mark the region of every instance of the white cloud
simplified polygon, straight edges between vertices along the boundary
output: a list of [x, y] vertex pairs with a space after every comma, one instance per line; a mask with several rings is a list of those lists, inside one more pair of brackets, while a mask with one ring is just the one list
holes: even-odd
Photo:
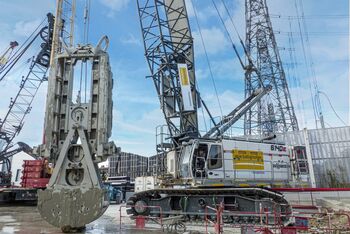
[[[229, 47], [229, 43], [223, 31], [217, 27], [213, 26], [214, 27], [202, 29], [201, 32], [203, 37], [206, 50], [208, 54], [216, 54], [224, 51]], [[205, 52], [202, 44], [201, 37], [199, 31], [196, 31], [192, 33], [195, 41], [195, 45], [196, 53], [200, 55], [204, 53]]]
[[110, 17], [114, 17], [115, 13], [125, 8], [129, 4], [130, 0], [100, 0], [101, 4], [102, 4], [108, 8], [109, 8], [109, 12], [107, 16]]
[[201, 68], [197, 68], [195, 72], [196, 72], [196, 79], [198, 80], [207, 79], [210, 75], [210, 73], [208, 69]]
[[[349, 54], [349, 50], [348, 50], [342, 46], [346, 45], [348, 43], [349, 39], [345, 37], [341, 38], [334, 38], [334, 40], [330, 42], [330, 41], [327, 42], [319, 40], [313, 42], [311, 49], [311, 52], [316, 61], [319, 60], [324, 60], [324, 58], [327, 58], [327, 61], [336, 60], [344, 60], [348, 59]], [[334, 52], [337, 51], [336, 53]]]
[[127, 113], [123, 113], [118, 110], [117, 111], [118, 107], [115, 107], [113, 115], [114, 120], [113, 123], [113, 136], [117, 141], [118, 147], [121, 147], [122, 151], [136, 153], [142, 155], [147, 155], [149, 156], [155, 154], [156, 127], [163, 124], [164, 120], [163, 115], [159, 107], [147, 112], [145, 111], [140, 117], [136, 119], [132, 119]]
[[18, 36], [22, 36], [27, 37], [32, 33], [33, 33], [36, 28], [37, 28], [40, 23], [40, 20], [38, 19], [34, 20], [28, 21], [20, 21], [15, 24], [15, 29], [14, 27], [13, 33]]
[[130, 33], [129, 35], [128, 33], [128, 36], [121, 38], [121, 42], [125, 44], [127, 44], [141, 46], [142, 44], [140, 39], [135, 37], [134, 35]]
[[158, 108], [148, 112], [144, 112], [140, 117], [135, 120], [132, 119], [126, 114], [116, 110], [115, 108], [114, 113], [114, 117], [116, 125], [118, 130], [122, 129], [129, 132], [130, 133], [141, 134], [139, 133], [145, 134], [154, 135], [156, 126], [157, 126], [163, 123], [163, 115], [160, 109]]
[[[218, 96], [222, 109], [223, 115], [227, 115], [229, 113], [240, 104], [240, 103], [243, 99], [243, 97], [242, 93], [234, 92], [230, 89], [226, 89], [218, 94]], [[221, 112], [218, 101], [217, 97], [213, 92], [212, 94], [206, 95], [203, 98], [205, 101], [213, 116], [221, 116]]]
[[132, 94], [128, 92], [124, 92], [122, 91], [120, 92], [116, 91], [117, 94], [118, 92], [117, 101], [118, 102], [131, 103], [140, 104], [155, 105], [159, 105], [159, 102], [155, 95], [150, 96], [142, 94], [134, 93]]
[[[210, 3], [208, 6], [204, 7], [198, 3], [203, 1], [189, 0], [185, 0], [187, 12], [188, 12], [188, 16], [191, 18], [196, 17], [196, 14], [199, 21], [207, 21], [212, 17], [217, 17], [218, 14], [217, 11], [213, 5], [213, 4]], [[218, 10], [221, 13], [219, 14], [224, 14], [225, 10], [223, 5], [221, 4], [217, 4]]]
[[[212, 93], [203, 95], [202, 97], [206, 104], [208, 108], [216, 123], [220, 121], [222, 117], [227, 115], [243, 101], [243, 93], [239, 92], [234, 92], [230, 89], [226, 89], [221, 92], [217, 96]], [[200, 130], [202, 135], [208, 131], [213, 125], [206, 111], [198, 110], [198, 120], [200, 124]], [[231, 130], [229, 130], [232, 134], [232, 129], [238, 128], [236, 135], [244, 134], [241, 129], [243, 125], [241, 120], [236, 122]], [[222, 110], [222, 116], [218, 100], [219, 97]], [[203, 114], [204, 111], [204, 116]]]
[[235, 55], [233, 51], [232, 50], [232, 55], [233, 59], [219, 60], [213, 61], [212, 64], [213, 69], [215, 76], [215, 78], [222, 79], [230, 79], [239, 81], [243, 81], [244, 79], [244, 71]]

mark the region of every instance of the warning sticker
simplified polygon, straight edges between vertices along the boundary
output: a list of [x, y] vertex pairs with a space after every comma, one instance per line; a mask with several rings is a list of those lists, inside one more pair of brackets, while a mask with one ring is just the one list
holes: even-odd
[[187, 71], [186, 67], [180, 67], [179, 70], [181, 81], [181, 85], [185, 85], [183, 86], [189, 85], [188, 69]]
[[192, 111], [194, 110], [194, 106], [193, 101], [191, 87], [189, 73], [188, 69], [187, 64], [178, 64], [179, 77], [180, 79], [181, 92], [183, 99], [183, 106], [185, 111]]
[[263, 152], [261, 151], [238, 150], [237, 150], [232, 150], [232, 157], [234, 162], [233, 167], [233, 169], [240, 170], [264, 170], [264, 161]]

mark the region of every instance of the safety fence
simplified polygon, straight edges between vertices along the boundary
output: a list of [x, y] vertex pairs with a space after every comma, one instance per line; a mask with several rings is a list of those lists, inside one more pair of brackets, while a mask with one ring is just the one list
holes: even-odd
[[[269, 233], [294, 234], [302, 232], [305, 233], [350, 233], [350, 213], [344, 212], [312, 211], [308, 212], [302, 211], [294, 211], [290, 213], [282, 213], [276, 210], [272, 212], [264, 209], [262, 209], [258, 212], [252, 212], [230, 211], [225, 210], [225, 205], [222, 203], [214, 207], [206, 207], [206, 224], [211, 224], [214, 228], [216, 233], [220, 233], [229, 232], [233, 230], [241, 230], [241, 233]], [[208, 209], [215, 211], [216, 215], [215, 219], [208, 220]], [[227, 219], [232, 219], [232, 223], [227, 222]], [[286, 223], [287, 219], [291, 220], [287, 223]], [[207, 228], [205, 233], [209, 233]]]
[[[257, 212], [246, 212], [230, 210], [230, 205], [225, 205], [223, 202], [215, 206], [217, 207], [206, 206], [204, 212], [194, 213], [184, 215], [178, 214], [168, 217], [168, 213], [165, 216], [160, 206], [121, 206], [119, 210], [119, 224], [121, 232], [128, 230], [138, 230], [142, 232], [144, 230], [154, 230], [172, 232], [174, 231], [180, 233], [189, 230], [201, 231], [201, 233], [236, 233], [238, 232], [248, 234], [252, 233], [281, 234], [312, 233], [350, 233], [350, 212], [319, 211], [321, 210], [305, 211], [299, 207], [300, 211], [294, 210], [289, 213], [282, 213], [276, 209], [273, 211], [262, 208]], [[140, 215], [132, 218], [125, 213], [126, 209], [133, 209], [158, 211], [152, 217]], [[202, 224], [196, 226], [196, 224], [187, 220], [189, 215], [203, 218]]]
[[[128, 205], [121, 205], [119, 209], [119, 231], [122, 233], [129, 231], [142, 233], [142, 231], [161, 231], [169, 233], [180, 233], [185, 232], [188, 228], [188, 223], [184, 221], [184, 215], [180, 214], [172, 214], [170, 217], [169, 214], [164, 215], [163, 211], [160, 206], [156, 206], [136, 205], [132, 206]], [[211, 229], [210, 228], [208, 223], [204, 224], [205, 223], [191, 223], [191, 227], [195, 229], [201, 229], [202, 232], [209, 233], [214, 233], [214, 229], [210, 232], [207, 231]], [[127, 209], [138, 209], [138, 212], [144, 211], [140, 213], [147, 213], [147, 211], [152, 211], [153, 215], [149, 216], [145, 215], [131, 216], [126, 213]], [[191, 213], [191, 215], [200, 215], [204, 216], [204, 214], [198, 213]], [[205, 222], [209, 222], [209, 219], [205, 221]], [[214, 211], [212, 215], [215, 215]]]
[[[125, 229], [130, 229], [145, 230], [147, 227], [147, 230], [159, 230], [159, 228], [163, 228], [163, 219], [162, 210], [160, 206], [153, 206], [137, 205], [133, 206], [127, 205], [121, 205], [119, 208], [119, 226], [120, 232], [127, 230]], [[131, 215], [127, 215], [127, 209], [135, 209], [142, 210], [153, 209], [157, 209], [158, 211], [159, 217], [153, 217], [155, 216], [150, 217], [141, 215], [134, 217], [133, 216], [130, 220]], [[133, 223], [132, 221], [134, 221], [134, 225]], [[148, 224], [147, 226], [146, 228], [146, 224]]]

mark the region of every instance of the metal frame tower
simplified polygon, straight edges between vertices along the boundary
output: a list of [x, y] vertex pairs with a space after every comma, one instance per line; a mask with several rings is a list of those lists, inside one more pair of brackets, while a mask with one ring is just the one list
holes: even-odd
[[245, 135], [269, 135], [278, 132], [285, 132], [298, 130], [298, 125], [287, 82], [278, 49], [269, 14], [266, 0], [246, 0], [246, 46], [248, 54], [259, 72], [259, 76], [252, 70], [247, 70], [245, 77], [245, 97], [248, 97], [259, 88], [271, 85], [272, 89], [270, 93], [263, 98], [245, 114], [244, 125]]
[[[199, 137], [197, 114], [197, 92], [195, 83], [194, 62], [194, 54], [193, 41], [184, 0], [137, 0], [140, 21], [144, 43], [146, 58], [151, 72], [151, 76], [157, 91], [171, 138], [174, 144], [178, 145], [181, 138], [186, 137]], [[188, 91], [185, 96], [183, 90], [182, 78], [178, 76], [183, 71], [189, 74], [184, 74], [188, 81]], [[192, 108], [187, 108], [185, 104], [188, 99], [192, 99], [191, 104]], [[181, 70], [180, 64], [188, 69]]]

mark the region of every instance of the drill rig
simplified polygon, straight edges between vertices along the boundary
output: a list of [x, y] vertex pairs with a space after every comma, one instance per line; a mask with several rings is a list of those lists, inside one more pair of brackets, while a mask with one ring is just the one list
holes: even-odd
[[[252, 213], [258, 213], [262, 210], [274, 211], [281, 214], [290, 212], [290, 207], [282, 195], [267, 188], [274, 186], [288, 186], [291, 180], [291, 174], [290, 149], [283, 144], [265, 143], [261, 140], [248, 140], [244, 138], [227, 139], [224, 133], [264, 96], [271, 91], [271, 86], [266, 86], [256, 90], [241, 104], [219, 122], [215, 122], [197, 90], [195, 75], [193, 41], [186, 9], [185, 0], [138, 0], [138, 8], [147, 61], [151, 72], [151, 77], [156, 88], [169, 132], [171, 143], [165, 151], [167, 152], [167, 165], [168, 175], [160, 177], [159, 188], [138, 192], [128, 200], [128, 213], [134, 216], [141, 215], [159, 216], [159, 210], [151, 207], [160, 206], [163, 215], [181, 215], [189, 219], [203, 219], [206, 207], [214, 207], [223, 202], [226, 211], [233, 211], [242, 212], [239, 217], [224, 216], [225, 222], [255, 222], [260, 219]], [[197, 107], [204, 106], [215, 126], [201, 137], [198, 127]], [[283, 219], [287, 221], [286, 215]]]
[[[64, 51], [55, 57], [57, 66], [52, 68], [49, 79], [48, 94], [45, 123], [45, 153], [50, 160], [54, 162], [54, 170], [49, 183], [46, 189], [38, 192], [38, 208], [41, 215], [46, 221], [55, 226], [59, 227], [64, 231], [82, 228], [102, 215], [108, 206], [108, 199], [99, 174], [97, 163], [105, 161], [107, 157], [116, 153], [116, 148], [113, 142], [107, 142], [111, 134], [112, 122], [112, 74], [110, 69], [109, 58], [106, 50], [108, 46], [108, 39], [105, 35], [94, 48], [91, 44], [74, 47], [65, 47]], [[79, 61], [89, 62], [93, 65], [91, 69], [90, 94], [87, 102], [83, 102], [79, 94], [77, 100], [73, 101], [73, 91], [77, 85], [74, 78], [74, 69]]]
[[113, 82], [108, 53], [109, 40], [107, 36], [102, 37], [96, 45], [87, 44], [74, 46], [74, 33], [76, 0], [57, 0], [55, 21], [52, 44], [45, 115], [43, 144], [38, 149], [39, 154], [54, 164], [54, 169], [46, 189], [38, 191], [38, 209], [43, 219], [65, 232], [78, 231], [102, 215], [109, 205], [107, 191], [103, 186], [97, 164], [106, 160], [108, 156], [115, 154], [117, 150], [113, 142], [109, 142], [112, 128], [112, 94]]
[[[102, 215], [108, 206], [108, 199], [98, 171], [97, 163], [105, 161], [107, 157], [116, 153], [116, 148], [113, 142], [107, 142], [111, 134], [112, 122], [112, 88], [113, 84], [108, 55], [106, 51], [108, 44], [108, 39], [105, 35], [94, 48], [91, 44], [75, 47], [65, 47], [64, 51], [55, 57], [57, 66], [52, 68], [49, 79], [48, 94], [45, 123], [45, 141], [44, 150], [50, 160], [54, 162], [54, 170], [49, 183], [46, 189], [38, 192], [38, 209], [44, 219], [51, 224], [60, 228], [64, 231], [71, 231], [71, 229], [82, 228]], [[83, 102], [79, 93], [76, 101], [73, 100], [73, 91], [77, 85], [74, 78], [74, 69], [78, 62], [91, 62], [90, 96]]]

